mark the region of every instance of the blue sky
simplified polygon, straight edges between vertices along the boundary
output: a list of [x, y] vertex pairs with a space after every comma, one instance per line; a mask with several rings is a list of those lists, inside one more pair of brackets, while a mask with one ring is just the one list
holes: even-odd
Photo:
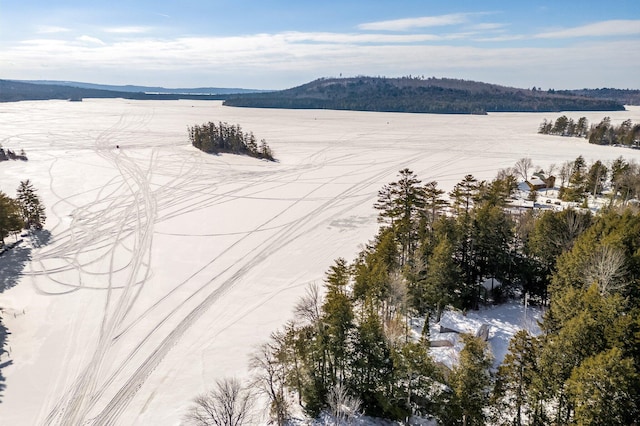
[[161, 85], [167, 87], [190, 87], [205, 86], [277, 89], [295, 86], [320, 77], [367, 75], [395, 77], [409, 75], [461, 78], [519, 87], [563, 88], [608, 87], [640, 89], [640, 0], [584, 0], [518, 1], [340, 0], [292, 1], [196, 0], [60, 1], [0, 0], [0, 78], [70, 80], [109, 84]]

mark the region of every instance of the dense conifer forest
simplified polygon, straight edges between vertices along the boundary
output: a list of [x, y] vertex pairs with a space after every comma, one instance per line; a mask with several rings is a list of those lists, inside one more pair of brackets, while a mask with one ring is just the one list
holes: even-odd
[[[376, 206], [381, 227], [352, 263], [340, 258], [328, 270], [322, 286], [313, 285], [295, 307], [293, 319], [256, 350], [250, 362], [256, 379], [245, 389], [258, 388], [269, 398], [271, 420], [283, 426], [298, 404], [313, 418], [323, 410], [344, 421], [359, 413], [402, 421], [418, 416], [446, 425], [567, 425], [571, 424], [630, 425], [639, 418], [640, 388], [640, 214], [627, 192], [640, 190], [640, 167], [619, 157], [604, 175], [603, 184], [611, 189], [607, 206], [596, 213], [579, 209], [515, 209], [510, 205], [520, 179], [527, 180], [530, 171], [536, 170], [528, 159], [521, 159], [514, 168], [500, 171], [490, 183], [466, 175], [447, 196], [435, 181], [423, 183], [410, 169], [401, 170], [396, 180], [380, 189]], [[409, 331], [412, 319], [437, 320], [445, 309], [472, 309], [523, 297], [545, 309], [539, 336], [522, 329], [510, 340], [508, 353], [497, 370], [492, 367], [492, 357], [484, 338], [463, 334], [464, 347], [453, 370], [436, 363], [429, 355], [429, 328], [424, 326], [421, 336]], [[580, 156], [572, 165], [571, 179], [561, 184], [568, 189], [580, 184], [586, 166]], [[479, 285], [485, 277], [495, 277], [504, 284], [491, 292]]]
[[277, 92], [231, 95], [223, 103], [230, 106], [277, 108], [327, 109], [397, 112], [465, 114], [485, 114], [489, 112], [542, 112], [551, 111], [624, 110], [624, 106], [616, 100], [590, 98], [570, 93], [557, 93], [553, 91], [542, 91], [535, 88], [530, 89], [519, 89], [464, 80], [408, 77], [400, 78], [364, 77], [319, 79], [301, 86]]

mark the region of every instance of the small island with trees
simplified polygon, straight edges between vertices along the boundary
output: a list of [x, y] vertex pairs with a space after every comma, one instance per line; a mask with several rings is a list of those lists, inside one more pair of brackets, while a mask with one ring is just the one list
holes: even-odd
[[209, 122], [201, 125], [195, 125], [188, 128], [189, 138], [193, 146], [207, 153], [219, 154], [220, 153], [229, 153], [242, 155], [246, 155], [257, 158], [275, 161], [272, 150], [264, 139], [261, 139], [259, 144], [253, 132], [244, 132], [239, 124], [233, 125], [221, 121], [217, 125], [213, 122]]

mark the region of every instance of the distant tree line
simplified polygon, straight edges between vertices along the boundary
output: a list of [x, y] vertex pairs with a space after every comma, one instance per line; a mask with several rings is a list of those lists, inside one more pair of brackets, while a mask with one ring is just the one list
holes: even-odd
[[[471, 175], [465, 176], [446, 197], [434, 180], [425, 184], [409, 169], [400, 170], [398, 179], [380, 189], [376, 203], [381, 227], [352, 263], [338, 258], [326, 273], [323, 289], [312, 285], [294, 308], [295, 318], [257, 349], [250, 361], [255, 376], [251, 386], [269, 397], [271, 419], [281, 426], [291, 417], [292, 404], [300, 404], [312, 418], [325, 409], [337, 419], [346, 419], [358, 412], [406, 422], [413, 416], [428, 417], [446, 425], [544, 425], [595, 424], [630, 425], [640, 414], [640, 371], [640, 213], [616, 201], [596, 216], [576, 210], [514, 211], [508, 204], [516, 189], [516, 169], [501, 170], [492, 182], [479, 181]], [[547, 306], [540, 337], [521, 330], [511, 340], [508, 353], [496, 374], [491, 373], [492, 358], [483, 338], [462, 334], [463, 347], [457, 365], [451, 369], [435, 363], [429, 354], [429, 318], [438, 319], [444, 308], [474, 309], [485, 303], [496, 303], [517, 294], [527, 294], [529, 302]], [[425, 319], [420, 338], [415, 338], [409, 329], [416, 316]], [[486, 277], [496, 278], [504, 285], [488, 292], [481, 284]], [[519, 173], [529, 173], [521, 167]]]
[[542, 120], [537, 133], [573, 137], [580, 137], [587, 138], [589, 143], [601, 145], [622, 145], [636, 147], [640, 144], [640, 123], [634, 125], [630, 119], [625, 120], [618, 126], [612, 125], [610, 117], [605, 117], [599, 124], [590, 126], [586, 118], [582, 117], [576, 122], [564, 115], [553, 121]]
[[640, 90], [634, 89], [601, 88], [599, 89], [585, 89], [562, 91], [560, 93], [572, 94], [594, 98], [614, 100], [624, 105], [640, 105]]
[[11, 198], [1, 191], [0, 192], [0, 245], [4, 245], [4, 239], [12, 234], [16, 234], [23, 229], [41, 229], [46, 219], [45, 209], [31, 182], [28, 180], [21, 182], [18, 188], [16, 198]]
[[203, 95], [184, 93], [186, 94], [168, 93], [150, 93], [95, 89], [95, 88], [74, 87], [61, 84], [56, 85], [52, 84], [38, 84], [7, 80], [0, 79], [0, 102], [11, 102], [27, 100], [47, 100], [51, 99], [68, 100], [81, 100], [84, 98], [117, 98], [139, 100], [174, 100], [185, 99], [208, 100], [220, 100], [225, 99], [227, 95], [223, 94]]
[[207, 153], [229, 153], [252, 156], [253, 157], [274, 161], [273, 153], [267, 142], [262, 138], [258, 144], [255, 135], [251, 132], [244, 132], [239, 124], [233, 125], [221, 121], [217, 125], [211, 121], [202, 125], [196, 125], [188, 128], [189, 138], [193, 146]]

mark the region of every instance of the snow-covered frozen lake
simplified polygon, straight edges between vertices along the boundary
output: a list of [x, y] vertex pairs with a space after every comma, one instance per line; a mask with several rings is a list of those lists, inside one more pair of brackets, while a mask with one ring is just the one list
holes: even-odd
[[[537, 135], [537, 127], [544, 118], [555, 119], [561, 114], [502, 113], [485, 116], [433, 115], [312, 110], [243, 109], [223, 107], [220, 102], [89, 100], [81, 102], [45, 101], [0, 104], [0, 141], [5, 148], [26, 151], [29, 162], [0, 162], [0, 190], [13, 197], [20, 181], [30, 179], [47, 205], [49, 242], [32, 250], [17, 284], [0, 295], [0, 304], [9, 335], [10, 355], [2, 358], [6, 389], [0, 392], [0, 425], [178, 424], [191, 399], [222, 376], [246, 376], [248, 354], [293, 315], [291, 309], [308, 284], [322, 281], [325, 272], [337, 256], [352, 260], [362, 245], [374, 236], [378, 226], [373, 205], [379, 188], [396, 179], [399, 169], [410, 168], [425, 182], [436, 179], [447, 192], [469, 172], [479, 179], [492, 179], [500, 168], [512, 166], [519, 158], [529, 157], [542, 168], [584, 155], [586, 161], [640, 158], [640, 151], [590, 145], [582, 139]], [[230, 155], [210, 156], [190, 147], [186, 126], [224, 120], [267, 140], [280, 162], [274, 163]], [[566, 113], [574, 119], [584, 116], [596, 124], [607, 114], [615, 125], [628, 118], [640, 122], [640, 107], [621, 112]]]

